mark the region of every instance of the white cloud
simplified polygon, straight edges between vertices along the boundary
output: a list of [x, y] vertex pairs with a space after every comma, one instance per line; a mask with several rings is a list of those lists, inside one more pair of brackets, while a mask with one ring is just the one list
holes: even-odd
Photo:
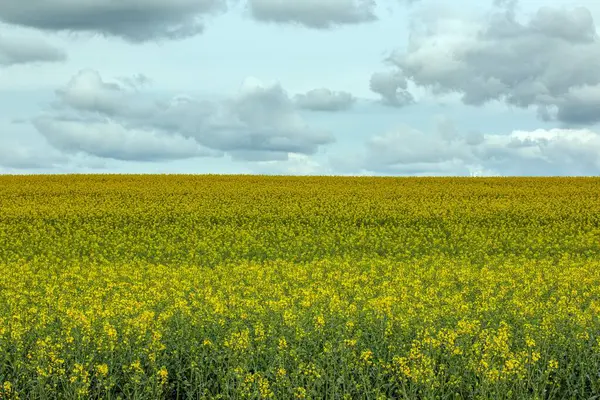
[[392, 174], [421, 175], [468, 175], [473, 174], [500, 175], [600, 175], [600, 133], [586, 129], [557, 129], [525, 131], [516, 130], [508, 134], [484, 134], [476, 133], [447, 135], [443, 130], [448, 128], [446, 121], [441, 120], [435, 133], [429, 134], [403, 126], [372, 138], [368, 141], [364, 152], [350, 163], [337, 161], [342, 168]]
[[56, 151], [50, 152], [44, 151], [19, 143], [3, 143], [0, 147], [0, 166], [7, 168], [25, 170], [43, 168], [52, 168], [67, 162], [68, 158]]
[[262, 161], [255, 163], [252, 167], [252, 169], [255, 173], [273, 175], [328, 175], [333, 174], [331, 170], [320, 163], [310, 156], [299, 154], [290, 153], [286, 160], [278, 160]]
[[34, 120], [34, 126], [56, 149], [69, 153], [83, 153], [102, 158], [130, 161], [160, 161], [208, 156], [219, 156], [217, 152], [207, 150], [194, 141], [177, 135], [168, 135], [159, 132], [126, 127], [112, 120], [99, 121], [62, 119], [55, 117], [40, 117]]
[[350, 109], [356, 100], [350, 93], [342, 91], [337, 92], [324, 88], [320, 88], [311, 90], [304, 94], [299, 94], [294, 97], [296, 104], [299, 108], [315, 111], [341, 111]]
[[40, 39], [34, 39], [21, 37], [0, 35], [0, 66], [8, 66], [20, 64], [43, 62], [61, 62], [67, 59], [66, 53], [62, 50]]
[[407, 81], [400, 73], [392, 72], [377, 72], [372, 75], [370, 81], [370, 90], [381, 95], [381, 100], [383, 104], [394, 107], [402, 107], [410, 104], [414, 102], [414, 99], [412, 95], [407, 89]]
[[264, 84], [253, 78], [246, 79], [238, 95], [224, 102], [195, 101], [192, 97], [183, 95], [151, 101], [145, 100], [145, 93], [136, 91], [126, 86], [104, 81], [96, 70], [83, 70], [71, 79], [64, 88], [57, 90], [58, 100], [45, 116], [35, 119], [34, 126], [55, 147], [65, 151], [80, 151], [100, 157], [128, 160], [160, 160], [219, 155], [226, 151], [236, 160], [255, 161], [260, 160], [287, 159], [289, 153], [314, 154], [320, 146], [331, 143], [335, 140], [330, 133], [310, 128], [296, 111], [293, 102], [278, 83]]
[[536, 107], [540, 116], [546, 119], [556, 119], [571, 124], [592, 124], [600, 121], [599, 104], [600, 76], [596, 71], [600, 70], [600, 46], [591, 12], [586, 8], [558, 8], [542, 7], [527, 21], [523, 23], [517, 20], [511, 7], [493, 13], [488, 17], [470, 21], [462, 18], [427, 18], [416, 24], [410, 35], [407, 51], [397, 51], [388, 61], [397, 68], [396, 73], [399, 80], [408, 79], [418, 86], [430, 89], [435, 93], [461, 93], [463, 103], [469, 105], [481, 105], [494, 100], [500, 100], [517, 107]]

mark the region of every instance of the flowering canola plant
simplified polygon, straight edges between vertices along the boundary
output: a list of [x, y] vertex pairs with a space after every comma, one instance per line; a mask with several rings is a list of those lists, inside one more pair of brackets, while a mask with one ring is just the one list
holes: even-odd
[[214, 399], [510, 399], [590, 398], [600, 392], [600, 178], [383, 178], [329, 177], [74, 175], [70, 176], [0, 176], [0, 399], [106, 398], [159, 399], [183, 398]]

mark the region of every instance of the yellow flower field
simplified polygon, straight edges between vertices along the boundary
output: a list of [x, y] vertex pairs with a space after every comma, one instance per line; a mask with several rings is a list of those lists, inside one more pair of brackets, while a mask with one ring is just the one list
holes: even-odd
[[600, 394], [600, 178], [359, 178], [325, 177], [73, 175], [69, 176], [0, 176], [0, 399], [188, 399], [524, 399], [585, 399]]

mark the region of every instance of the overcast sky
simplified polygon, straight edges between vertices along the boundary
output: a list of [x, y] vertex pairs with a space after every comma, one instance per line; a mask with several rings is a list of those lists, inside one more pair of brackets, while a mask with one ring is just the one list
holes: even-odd
[[0, 2], [0, 173], [218, 173], [354, 175], [600, 175], [600, 40], [597, 33], [600, 10], [599, 0], [439, 0], [46, 0], [42, 1], [4, 0]]

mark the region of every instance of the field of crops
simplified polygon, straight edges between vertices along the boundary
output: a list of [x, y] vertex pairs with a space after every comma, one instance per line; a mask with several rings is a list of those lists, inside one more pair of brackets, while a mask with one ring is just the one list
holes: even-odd
[[512, 399], [589, 398], [600, 393], [600, 178], [362, 178], [320, 177], [74, 175], [70, 176], [0, 176], [0, 399], [118, 399], [270, 399]]

